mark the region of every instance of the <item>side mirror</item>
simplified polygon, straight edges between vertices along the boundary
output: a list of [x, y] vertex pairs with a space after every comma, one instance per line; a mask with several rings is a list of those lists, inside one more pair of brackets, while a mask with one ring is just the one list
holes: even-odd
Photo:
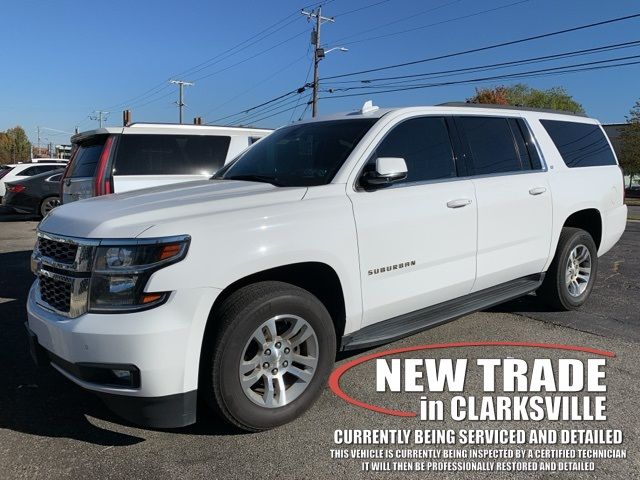
[[405, 160], [403, 158], [395, 157], [380, 157], [376, 159], [376, 166], [375, 171], [367, 172], [362, 178], [362, 183], [370, 187], [381, 187], [405, 179], [408, 171]]

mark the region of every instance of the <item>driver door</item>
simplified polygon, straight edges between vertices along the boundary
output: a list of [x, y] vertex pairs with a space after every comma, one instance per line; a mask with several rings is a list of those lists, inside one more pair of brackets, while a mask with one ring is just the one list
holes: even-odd
[[363, 327], [470, 293], [476, 273], [477, 214], [473, 182], [459, 179], [447, 119], [436, 115], [407, 119], [391, 128], [365, 166], [362, 175], [373, 168], [377, 157], [399, 157], [405, 160], [408, 172], [406, 178], [383, 188], [371, 189], [362, 184], [348, 193], [352, 204], [358, 235], [363, 307]]

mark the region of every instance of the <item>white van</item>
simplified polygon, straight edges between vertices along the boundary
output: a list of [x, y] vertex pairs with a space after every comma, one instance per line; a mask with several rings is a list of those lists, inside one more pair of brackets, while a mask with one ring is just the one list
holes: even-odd
[[101, 195], [208, 178], [226, 163], [253, 143], [269, 134], [271, 130], [262, 129], [193, 125], [136, 123], [123, 127], [107, 127], [79, 133], [72, 137], [73, 154], [63, 177], [61, 199], [63, 203]]

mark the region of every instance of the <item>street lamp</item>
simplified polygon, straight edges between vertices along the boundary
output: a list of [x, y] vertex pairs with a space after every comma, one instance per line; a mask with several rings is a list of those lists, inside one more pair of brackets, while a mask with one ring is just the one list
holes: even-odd
[[333, 51], [338, 50], [342, 52], [347, 52], [349, 48], [341, 47], [334, 47], [327, 50], [320, 48], [317, 49], [317, 58], [319, 59], [323, 58], [329, 53]]

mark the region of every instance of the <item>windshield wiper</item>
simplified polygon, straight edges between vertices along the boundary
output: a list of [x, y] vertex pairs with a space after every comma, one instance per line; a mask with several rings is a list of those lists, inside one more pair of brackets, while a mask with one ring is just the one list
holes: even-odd
[[246, 175], [242, 175], [228, 176], [222, 177], [222, 179], [233, 180], [243, 180], [256, 182], [269, 183], [275, 186], [281, 186], [279, 187], [285, 186], [279, 182], [273, 177], [262, 175], [244, 174]]

